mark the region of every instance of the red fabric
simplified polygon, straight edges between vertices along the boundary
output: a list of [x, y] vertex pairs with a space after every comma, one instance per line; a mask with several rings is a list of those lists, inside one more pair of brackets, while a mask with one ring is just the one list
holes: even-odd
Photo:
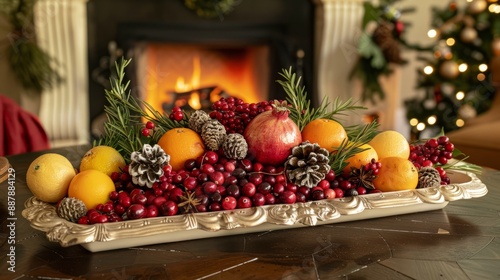
[[48, 149], [50, 146], [47, 134], [36, 116], [26, 111], [13, 101], [5, 96], [0, 95], [0, 139], [2, 142], [0, 146], [0, 156], [17, 154]]

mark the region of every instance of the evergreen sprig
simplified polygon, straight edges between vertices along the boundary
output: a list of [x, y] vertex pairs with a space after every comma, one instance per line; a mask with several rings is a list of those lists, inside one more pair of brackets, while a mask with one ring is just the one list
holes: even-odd
[[132, 103], [133, 98], [128, 88], [130, 81], [124, 83], [125, 69], [131, 61], [122, 59], [120, 63], [115, 62], [116, 72], [116, 77], [110, 77], [111, 86], [111, 90], [105, 90], [105, 97], [110, 104], [105, 106], [104, 110], [107, 116], [107, 120], [104, 125], [104, 136], [98, 140], [94, 141], [94, 146], [101, 145], [105, 145], [113, 147], [118, 150], [127, 162], [132, 152], [140, 150], [143, 145], [143, 140], [140, 133], [140, 120], [138, 116], [132, 114], [128, 104]]
[[326, 96], [323, 98], [320, 104], [317, 108], [312, 108], [311, 101], [308, 97], [304, 86], [301, 85], [301, 77], [297, 78], [295, 73], [292, 72], [292, 68], [287, 69], [289, 70], [284, 69], [279, 74], [285, 79], [277, 81], [283, 88], [287, 95], [286, 101], [292, 105], [290, 109], [290, 118], [296, 123], [301, 131], [307, 123], [320, 118], [330, 119], [338, 121], [338, 119], [334, 116], [345, 115], [347, 111], [353, 111], [366, 108], [362, 106], [356, 106], [354, 101], [349, 99], [343, 103], [338, 97], [331, 104]]

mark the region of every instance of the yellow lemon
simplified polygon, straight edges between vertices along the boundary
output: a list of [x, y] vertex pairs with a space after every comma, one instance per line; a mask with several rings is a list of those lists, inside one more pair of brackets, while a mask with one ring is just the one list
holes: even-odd
[[387, 130], [381, 132], [374, 137], [368, 144], [374, 148], [378, 155], [379, 159], [387, 157], [398, 157], [408, 159], [410, 152], [410, 146], [406, 138], [400, 133], [396, 131], [391, 130]]
[[35, 197], [45, 202], [52, 203], [57, 202], [66, 196], [70, 182], [76, 173], [74, 168], [69, 160], [65, 157], [59, 154], [53, 153], [46, 153], [36, 158], [30, 165], [26, 174], [26, 182], [28, 187]]
[[88, 209], [93, 209], [99, 204], [105, 204], [109, 199], [109, 194], [115, 190], [115, 185], [111, 178], [103, 172], [97, 170], [89, 169], [76, 174], [69, 185], [68, 194], [69, 197], [73, 197], [82, 200]]
[[348, 163], [346, 167], [344, 167], [343, 171], [346, 176], [350, 172], [352, 167], [355, 168], [359, 168], [371, 162], [372, 158], [373, 159], [378, 162], [378, 156], [376, 151], [371, 146], [367, 144], [364, 144], [359, 147], [361, 149], [367, 149], [363, 151], [358, 153], [357, 153], [350, 157], [344, 161]]
[[413, 189], [417, 188], [418, 180], [418, 171], [417, 169], [410, 160], [398, 157], [387, 157], [379, 160], [381, 165], [379, 173], [373, 183], [376, 189], [378, 189], [384, 192], [389, 191], [393, 191]]
[[101, 145], [103, 146], [95, 146], [85, 153], [81, 160], [80, 167], [80, 171], [93, 170], [97, 170], [102, 172], [110, 176], [114, 172], [118, 172], [125, 167], [126, 163], [123, 157], [115, 148], [108, 146]]

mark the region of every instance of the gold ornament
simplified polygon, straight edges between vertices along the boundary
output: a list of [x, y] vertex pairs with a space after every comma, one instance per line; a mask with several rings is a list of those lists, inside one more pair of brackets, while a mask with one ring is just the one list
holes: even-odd
[[474, 0], [469, 4], [467, 8], [468, 12], [472, 13], [473, 14], [478, 14], [484, 11], [487, 7], [487, 2], [484, 0]]
[[477, 31], [475, 28], [468, 26], [464, 28], [463, 29], [460, 34], [460, 38], [463, 42], [468, 43], [472, 43], [477, 37]]
[[453, 79], [457, 77], [459, 74], [458, 64], [454, 61], [452, 60], [448, 60], [444, 62], [443, 62], [439, 70], [441, 75], [442, 76], [449, 79]]

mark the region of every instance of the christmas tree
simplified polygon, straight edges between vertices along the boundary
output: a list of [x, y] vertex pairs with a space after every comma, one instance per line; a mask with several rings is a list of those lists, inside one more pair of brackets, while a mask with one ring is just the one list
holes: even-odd
[[422, 68], [418, 70], [417, 88], [424, 94], [404, 102], [414, 138], [420, 138], [425, 131], [426, 136], [438, 134], [442, 130], [446, 132], [452, 131], [467, 125], [467, 121], [488, 110], [495, 93], [495, 89], [491, 83], [490, 62], [494, 54], [500, 52], [500, 5], [497, 0], [470, 0], [463, 7], [458, 5], [456, 1], [451, 2], [443, 8], [432, 8], [433, 20], [428, 35], [436, 40], [432, 47], [427, 48], [419, 53], [419, 60], [423, 62]]

